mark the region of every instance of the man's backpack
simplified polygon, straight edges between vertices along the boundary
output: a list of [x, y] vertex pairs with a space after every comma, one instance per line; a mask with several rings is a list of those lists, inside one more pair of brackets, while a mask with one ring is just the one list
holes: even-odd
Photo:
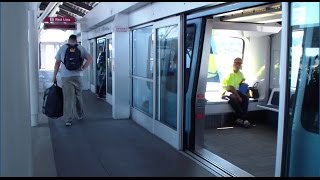
[[66, 68], [66, 69], [71, 70], [79, 70], [81, 67], [83, 63], [83, 58], [81, 58], [81, 51], [77, 48], [77, 44], [73, 46], [72, 47], [69, 43], [68, 45], [67, 43], [68, 47], [65, 53], [64, 64]]
[[63, 93], [62, 88], [58, 86], [56, 82], [51, 86], [44, 91], [43, 100], [42, 112], [48, 117], [53, 118], [58, 118], [62, 116], [63, 116]]

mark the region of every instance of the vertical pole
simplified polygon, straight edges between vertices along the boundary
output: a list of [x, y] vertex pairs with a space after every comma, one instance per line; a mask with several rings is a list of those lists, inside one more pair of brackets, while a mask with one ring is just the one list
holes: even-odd
[[28, 13], [28, 38], [29, 46], [28, 44], [29, 50], [29, 69], [30, 91], [30, 98], [31, 120], [31, 126], [33, 127], [38, 125], [38, 120], [39, 98], [39, 82], [38, 77], [39, 79], [38, 64], [38, 35], [36, 25], [36, 3], [30, 3]]
[[28, 2], [1, 2], [1, 22], [1, 54], [0, 69], [1, 87], [0, 91], [1, 97], [0, 121], [1, 125], [1, 148], [0, 160], [1, 167], [0, 176], [32, 176], [32, 145], [31, 141], [30, 110], [30, 99], [28, 51]]

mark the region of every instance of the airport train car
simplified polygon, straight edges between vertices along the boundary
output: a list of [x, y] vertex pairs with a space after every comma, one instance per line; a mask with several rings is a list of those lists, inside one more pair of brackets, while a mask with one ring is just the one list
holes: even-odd
[[[96, 10], [85, 16], [81, 28], [82, 45], [86, 46], [96, 61], [90, 68], [88, 75], [89, 89], [104, 99], [113, 106], [113, 119], [130, 118], [140, 125], [192, 159], [198, 162], [218, 176], [320, 176], [319, 101], [319, 2], [233, 2], [223, 3], [201, 2], [143, 2], [133, 5], [126, 4], [109, 6], [100, 3]], [[248, 114], [251, 127], [245, 128], [234, 124], [234, 111], [223, 94], [222, 81], [232, 69], [233, 60], [238, 57], [243, 58], [242, 69], [247, 84], [251, 87], [255, 86], [259, 96], [249, 97]], [[113, 13], [107, 14], [108, 9]]]

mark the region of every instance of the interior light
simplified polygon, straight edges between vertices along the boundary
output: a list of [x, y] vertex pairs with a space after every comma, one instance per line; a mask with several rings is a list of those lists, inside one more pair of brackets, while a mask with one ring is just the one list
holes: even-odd
[[241, 13], [245, 10], [236, 10], [238, 11], [234, 11], [221, 14], [215, 15], [212, 17], [218, 17], [230, 15], [235, 14]]
[[264, 14], [258, 14], [245, 16], [232, 18], [227, 18], [222, 21], [242, 21], [249, 20], [253, 19], [266, 17], [273, 16], [275, 15], [271, 13], [266, 13]]
[[268, 23], [279, 22], [283, 20], [280, 18], [276, 19], [275, 19], [260, 21], [256, 23]]

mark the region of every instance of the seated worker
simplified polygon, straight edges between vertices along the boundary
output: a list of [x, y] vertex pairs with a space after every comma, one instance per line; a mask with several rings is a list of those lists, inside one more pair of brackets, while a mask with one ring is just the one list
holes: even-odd
[[244, 82], [245, 80], [243, 73], [240, 71], [242, 64], [242, 59], [238, 57], [234, 59], [233, 66], [233, 71], [225, 78], [224, 78], [222, 82], [223, 88], [227, 93], [225, 91], [225, 95], [229, 94], [228, 99], [229, 97], [229, 102], [227, 102], [231, 105], [235, 112], [236, 117], [235, 124], [237, 124], [246, 127], [246, 128], [250, 126], [250, 122], [247, 119], [247, 114], [249, 97], [247, 95], [240, 92], [239, 89], [240, 84]]

